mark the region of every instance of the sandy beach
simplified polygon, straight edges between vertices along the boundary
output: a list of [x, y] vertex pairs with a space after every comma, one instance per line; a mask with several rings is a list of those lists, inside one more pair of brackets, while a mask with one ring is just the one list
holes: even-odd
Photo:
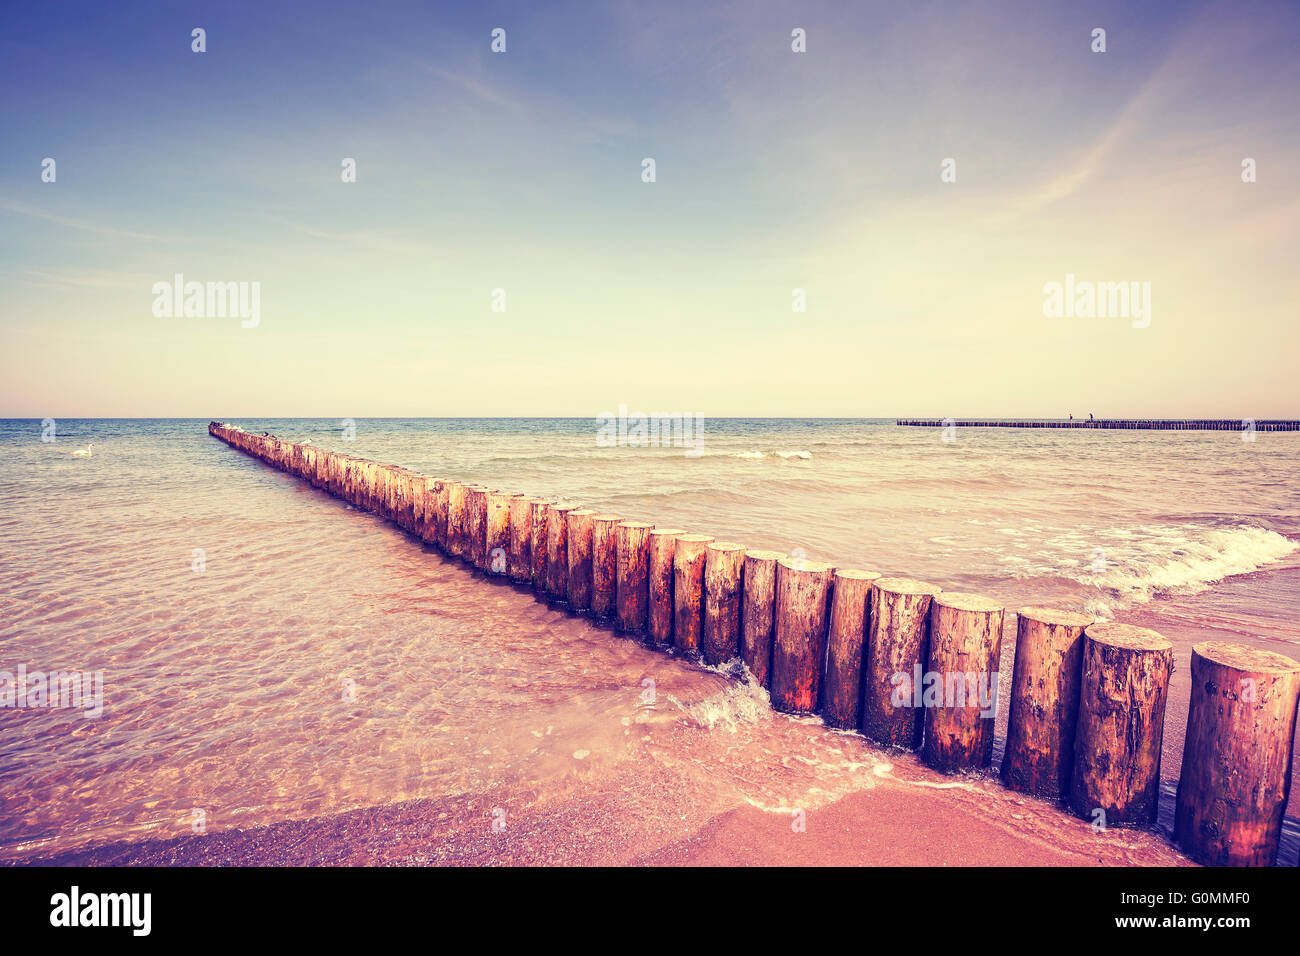
[[422, 800], [242, 830], [124, 844], [9, 863], [82, 866], [356, 866], [360, 865], [577, 866], [641, 865], [652, 866], [1178, 866], [1191, 864], [1155, 834], [1120, 830], [1101, 832], [1038, 801], [1009, 794], [990, 780], [953, 781], [927, 771], [914, 757], [899, 755], [889, 772], [875, 774], [871, 786], [805, 812], [804, 829], [793, 828], [794, 814], [742, 805], [711, 814], [697, 803], [689, 777], [640, 764], [609, 776], [576, 782], [559, 805], [540, 804], [509, 814], [505, 829], [493, 831], [493, 809], [514, 804], [520, 795], [499, 791], [452, 800]]

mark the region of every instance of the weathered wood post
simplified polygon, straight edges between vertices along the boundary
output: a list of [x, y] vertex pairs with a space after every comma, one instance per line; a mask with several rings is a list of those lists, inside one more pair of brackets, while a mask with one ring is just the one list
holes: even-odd
[[[382, 463], [370, 462], [368, 470], [369, 474], [367, 509], [369, 512], [382, 518], [386, 517], [384, 510], [387, 491], [388, 476], [387, 470]], [[299, 455], [296, 451], [294, 458], [296, 471], [298, 466]]]
[[866, 666], [861, 705], [863, 734], [881, 744], [914, 750], [920, 745], [924, 726], [920, 695], [921, 670], [928, 651], [930, 608], [933, 597], [942, 591], [939, 587], [909, 578], [881, 578], [872, 583], [871, 612], [867, 641]]
[[488, 550], [489, 508], [492, 496], [496, 493], [496, 489], [483, 487], [480, 495], [476, 499], [476, 513], [475, 518], [477, 527], [475, 545], [475, 567], [482, 571], [487, 572], [491, 564], [491, 555]]
[[546, 577], [546, 593], [549, 600], [556, 604], [567, 604], [568, 596], [568, 581], [567, 532], [569, 513], [579, 508], [576, 503], [559, 503], [548, 508]]
[[426, 475], [417, 475], [412, 482], [413, 533], [424, 542], [431, 542], [434, 536], [433, 529], [433, 508], [437, 479]]
[[992, 762], [1004, 609], [998, 602], [980, 595], [945, 591], [932, 597], [927, 671], [936, 682], [937, 706], [922, 689], [925, 725], [922, 758], [929, 767], [945, 773], [989, 767]]
[[699, 656], [703, 626], [704, 599], [703, 590], [707, 545], [714, 540], [711, 536], [696, 534], [682, 534], [675, 539], [673, 588], [674, 616], [673, 628], [675, 645], [680, 652], [689, 656]]
[[999, 774], [1004, 785], [1013, 790], [1061, 800], [1067, 793], [1074, 760], [1074, 742], [1077, 723], [1085, 628], [1095, 622], [1091, 615], [1039, 607], [1025, 607], [1017, 612], [1017, 637], [1010, 698], [1006, 748]]
[[522, 495], [511, 498], [509, 520], [509, 541], [507, 566], [509, 577], [517, 583], [531, 582], [532, 570], [532, 521], [533, 505], [541, 499]]
[[508, 568], [508, 551], [510, 543], [510, 517], [513, 500], [521, 496], [500, 492], [493, 492], [488, 495], [488, 511], [486, 537], [486, 549], [485, 570], [491, 575], [506, 575]]
[[1103, 827], [1148, 826], [1156, 821], [1164, 718], [1169, 679], [1173, 666], [1173, 645], [1155, 631], [1118, 623], [1095, 623], [1086, 628], [1070, 805], [1077, 814]]
[[1300, 663], [1286, 656], [1233, 643], [1209, 641], [1193, 645], [1191, 664], [1191, 697], [1175, 813], [1174, 840], [1196, 861], [1209, 866], [1272, 866], [1276, 860], [1290, 784], [1297, 705], [1300, 695]]
[[399, 466], [395, 471], [396, 479], [393, 495], [394, 509], [394, 521], [402, 530], [410, 532], [413, 524], [413, 480], [416, 475], [408, 469]]
[[371, 463], [370, 474], [370, 490], [368, 504], [368, 511], [382, 518], [386, 518], [386, 503], [388, 479], [388, 471], [381, 463]]
[[716, 666], [739, 656], [742, 589], [745, 549], [744, 545], [722, 542], [712, 542], [707, 546], [704, 574], [704, 620], [701, 649], [705, 663]]
[[783, 558], [777, 562], [775, 585], [774, 632], [770, 697], [774, 708], [790, 713], [813, 713], [819, 701], [830, 593], [834, 568], [828, 564], [797, 558]]
[[[352, 458], [345, 464], [344, 489], [343, 499], [356, 508], [360, 508], [360, 477], [363, 466], [363, 460]], [[281, 467], [282, 458], [278, 457], [272, 461], [275, 467]], [[275, 445], [277, 457], [282, 454], [278, 440]]]
[[375, 513], [379, 495], [380, 477], [377, 463], [367, 460], [364, 464], [364, 469], [362, 479], [362, 508], [368, 512]]
[[426, 531], [424, 540], [445, 552], [447, 548], [447, 539], [446, 541], [449, 492], [449, 481], [442, 479], [430, 479], [426, 502]]
[[623, 521], [616, 526], [616, 622], [619, 630], [631, 634], [639, 634], [645, 630], [647, 622], [648, 598], [648, 563], [649, 535], [654, 525], [645, 522]]
[[423, 540], [425, 533], [425, 509], [427, 488], [433, 479], [419, 473], [412, 473], [409, 482], [410, 503], [409, 508], [410, 533]]
[[744, 562], [741, 633], [741, 658], [758, 684], [766, 688], [769, 684], [774, 632], [775, 579], [777, 562], [787, 556], [781, 552], [766, 550], [747, 551]]
[[486, 534], [487, 502], [488, 488], [476, 485], [468, 488], [466, 494], [467, 527], [468, 531], [465, 558], [473, 566], [481, 569], [485, 566], [486, 550]]
[[348, 472], [353, 460], [352, 456], [340, 454], [335, 457], [335, 465], [336, 471], [332, 483], [332, 493], [341, 500], [346, 501], [348, 496], [347, 484]]
[[575, 509], [567, 514], [567, 594], [569, 609], [576, 614], [590, 613], [593, 584], [592, 571], [592, 558], [594, 518], [599, 512], [591, 509]]
[[656, 529], [651, 531], [649, 538], [648, 582], [649, 598], [648, 623], [648, 636], [651, 642], [657, 645], [665, 646], [673, 643], [674, 600], [673, 595], [674, 555], [676, 538], [687, 532], [681, 529]]
[[863, 656], [870, 613], [871, 584], [882, 576], [878, 573], [853, 569], [838, 569], [833, 576], [833, 580], [824, 677], [821, 687], [821, 712], [826, 723], [832, 727], [857, 730], [860, 723], [860, 700]]
[[393, 469], [394, 481], [392, 492], [392, 509], [394, 522], [403, 530], [410, 532], [413, 526], [413, 494], [412, 485], [414, 473], [407, 469], [399, 466]]
[[546, 581], [549, 511], [554, 502], [540, 500], [533, 506], [531, 536], [532, 564], [532, 585], [535, 595], [546, 595]]
[[305, 450], [305, 464], [303, 476], [306, 481], [314, 488], [319, 488], [320, 485], [318, 460], [320, 456], [317, 448], [308, 446]]
[[[323, 489], [333, 496], [337, 496], [337, 476], [342, 456], [338, 453], [333, 451], [326, 451], [323, 466], [324, 476]], [[264, 441], [259, 441], [259, 457], [265, 462], [267, 445]]]
[[401, 513], [401, 484], [405, 470], [399, 466], [389, 464], [385, 465], [388, 475], [385, 500], [384, 504], [385, 516], [393, 523], [400, 527]]
[[600, 623], [614, 619], [616, 605], [617, 559], [616, 526], [624, 520], [621, 516], [601, 514], [593, 517], [592, 548], [592, 618]]
[[465, 483], [460, 481], [450, 481], [448, 487], [447, 535], [447, 552], [454, 557], [465, 557], [468, 540], [467, 528], [468, 522], [467, 494], [468, 489]]

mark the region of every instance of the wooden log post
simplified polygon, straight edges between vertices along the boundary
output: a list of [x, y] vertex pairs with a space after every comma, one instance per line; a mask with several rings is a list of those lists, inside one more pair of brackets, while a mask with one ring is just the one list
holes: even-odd
[[837, 569], [833, 578], [824, 678], [821, 687], [821, 711], [826, 724], [836, 728], [857, 730], [860, 723], [860, 703], [863, 656], [870, 613], [871, 584], [882, 576], [876, 572], [852, 569]]
[[339, 453], [335, 458], [335, 473], [332, 480], [331, 489], [336, 498], [347, 501], [347, 478], [348, 470], [353, 460], [351, 456]]
[[501, 492], [491, 492], [488, 496], [488, 512], [487, 517], [485, 570], [490, 574], [496, 576], [506, 575], [508, 568], [508, 552], [510, 541], [510, 516], [512, 508], [512, 501], [520, 496]]
[[490, 490], [482, 486], [472, 486], [467, 492], [468, 529], [467, 556], [470, 564], [481, 570], [486, 567], [487, 497]]
[[364, 460], [358, 459], [352, 459], [347, 466], [345, 499], [355, 508], [360, 509], [363, 486]]
[[402, 528], [402, 496], [401, 485], [403, 481], [405, 469], [395, 465], [385, 465], [388, 476], [384, 506], [385, 516], [396, 525]]
[[648, 577], [649, 535], [654, 525], [645, 522], [623, 521], [616, 526], [616, 623], [618, 630], [635, 636], [646, 630], [648, 613]]
[[569, 512], [567, 518], [567, 561], [568, 567], [567, 598], [570, 611], [576, 614], [590, 614], [593, 582], [592, 575], [592, 558], [594, 517], [599, 513], [595, 510], [581, 508]]
[[674, 617], [673, 622], [674, 643], [678, 651], [690, 657], [696, 657], [700, 655], [704, 609], [704, 575], [707, 556], [707, 545], [714, 540], [712, 536], [686, 533], [675, 538], [673, 565], [674, 569], [673, 586]]
[[739, 656], [741, 609], [745, 547], [739, 544], [723, 542], [712, 542], [707, 546], [704, 574], [704, 619], [701, 646], [702, 655], [706, 664], [718, 666]]
[[395, 500], [397, 511], [396, 521], [401, 528], [409, 533], [415, 533], [416, 529], [415, 512], [415, 484], [420, 475], [408, 469], [403, 468], [399, 470]]
[[352, 473], [350, 477], [351, 489], [349, 500], [357, 510], [367, 510], [367, 499], [369, 488], [369, 460], [359, 459], [352, 463]]
[[381, 464], [371, 462], [369, 470], [367, 510], [381, 518], [385, 517], [383, 509], [387, 485], [387, 470]]
[[378, 479], [378, 468], [376, 462], [365, 460], [362, 469], [360, 493], [361, 497], [361, 509], [371, 513], [374, 512]]
[[437, 497], [445, 483], [442, 479], [426, 475], [424, 481], [422, 508], [419, 524], [421, 529], [421, 539], [426, 543], [437, 546]]
[[489, 510], [489, 504], [492, 496], [497, 490], [481, 486], [475, 498], [475, 538], [473, 542], [474, 552], [474, 566], [481, 571], [487, 572], [490, 566], [491, 556], [488, 551], [487, 542]]
[[401, 487], [406, 470], [397, 465], [387, 465], [388, 477], [387, 493], [385, 503], [385, 513], [389, 520], [401, 527], [403, 496]]
[[861, 704], [862, 732], [879, 744], [915, 750], [921, 743], [924, 725], [920, 696], [921, 669], [927, 657], [930, 613], [932, 598], [942, 591], [939, 587], [909, 578], [883, 577], [872, 582], [871, 613], [867, 638], [866, 665]]
[[381, 513], [385, 519], [394, 523], [398, 522], [400, 507], [399, 483], [402, 469], [395, 465], [384, 463], [381, 467], [385, 476], [381, 506]]
[[450, 509], [450, 495], [453, 482], [446, 480], [440, 480], [437, 484], [436, 496], [434, 502], [434, 529], [435, 537], [434, 542], [444, 553], [448, 551], [449, 541]]
[[395, 473], [396, 480], [393, 493], [394, 511], [394, 521], [402, 529], [410, 533], [414, 528], [414, 487], [415, 474], [406, 468], [396, 468]]
[[773, 708], [789, 713], [813, 713], [819, 701], [833, 569], [829, 564], [788, 557], [777, 562], [775, 583], [774, 632], [770, 695]]
[[592, 594], [591, 603], [593, 620], [603, 623], [612, 620], [615, 614], [616, 604], [617, 559], [616, 526], [624, 520], [619, 516], [601, 514], [593, 517], [592, 548]]
[[924, 728], [922, 759], [930, 768], [946, 773], [980, 769], [992, 765], [1004, 608], [996, 601], [981, 595], [946, 591], [934, 596], [931, 602], [929, 649], [926, 669], [937, 699], [932, 703], [929, 688], [923, 688]]
[[769, 685], [774, 631], [775, 580], [777, 563], [787, 556], [781, 552], [766, 550], [747, 551], [744, 561], [741, 632], [741, 658], [756, 682], [765, 688]]
[[459, 558], [467, 564], [473, 564], [475, 552], [474, 541], [476, 498], [481, 489], [475, 485], [467, 483], [464, 487], [464, 502], [460, 533], [461, 537], [462, 549]]
[[330, 480], [334, 462], [335, 453], [327, 450], [321, 450], [319, 459], [317, 465], [317, 469], [319, 481], [319, 487], [328, 493], [330, 489]]
[[549, 601], [559, 605], [568, 604], [568, 568], [567, 545], [568, 515], [573, 511], [578, 510], [578, 505], [571, 503], [560, 503], [548, 508], [546, 576], [546, 594]]
[[1107, 828], [1148, 826], [1155, 822], [1158, 805], [1164, 718], [1169, 679], [1173, 666], [1173, 645], [1153, 630], [1117, 623], [1095, 623], [1086, 628], [1075, 751], [1069, 802], [1075, 814]]
[[446, 545], [447, 553], [455, 557], [464, 557], [467, 540], [467, 486], [462, 481], [451, 481], [448, 485]]
[[1095, 622], [1091, 615], [1039, 607], [1026, 607], [1017, 611], [1017, 638], [1010, 697], [1006, 748], [999, 774], [1004, 785], [1013, 790], [1060, 801], [1067, 794], [1074, 761], [1074, 742], [1077, 723], [1085, 628]]
[[683, 529], [654, 529], [649, 535], [648, 585], [649, 599], [647, 632], [650, 642], [661, 647], [673, 644], [674, 614], [673, 586], [675, 542], [678, 537], [686, 533]]
[[1300, 664], [1292, 658], [1234, 643], [1211, 641], [1194, 644], [1191, 660], [1191, 697], [1175, 813], [1174, 841], [1197, 862], [1210, 866], [1274, 866], [1289, 792], [1298, 699], [1300, 695]]
[[412, 481], [413, 505], [413, 533], [423, 542], [431, 542], [433, 535], [433, 504], [437, 479], [426, 475], [417, 475]]
[[372, 470], [370, 512], [386, 520], [387, 495], [389, 480], [389, 473], [387, 467], [382, 463], [374, 463]]
[[518, 583], [526, 583], [531, 581], [532, 571], [532, 521], [533, 505], [541, 499], [521, 495], [511, 499], [509, 516], [510, 528], [507, 567], [509, 578]]
[[546, 595], [546, 576], [549, 512], [554, 502], [540, 500], [533, 506], [531, 531], [532, 573], [531, 582], [535, 595]]
[[421, 474], [412, 474], [409, 485], [411, 498], [410, 505], [410, 532], [417, 537], [424, 541], [425, 533], [426, 496], [429, 484], [433, 479]]
[[319, 465], [320, 452], [316, 447], [307, 446], [305, 457], [304, 479], [314, 488], [320, 488]]
[[[332, 496], [337, 496], [337, 478], [342, 457], [339, 453], [328, 450], [325, 454], [324, 469], [324, 478], [323, 489]], [[259, 447], [259, 457], [265, 462], [265, 452], [266, 446], [263, 442]]]

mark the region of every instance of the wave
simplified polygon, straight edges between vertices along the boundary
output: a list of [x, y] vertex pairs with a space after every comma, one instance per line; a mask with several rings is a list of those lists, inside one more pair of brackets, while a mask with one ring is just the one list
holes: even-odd
[[756, 450], [737, 451], [733, 450], [711, 450], [706, 448], [699, 454], [691, 456], [696, 458], [725, 457], [752, 460], [761, 460], [769, 458], [778, 458], [784, 460], [811, 460], [813, 456], [812, 452], [805, 450], [774, 450], [770, 451]]
[[1162, 529], [1164, 533], [1146, 539], [1139, 546], [1100, 551], [1094, 563], [1072, 577], [1081, 583], [1096, 586], [1128, 603], [1146, 603], [1160, 593], [1190, 594], [1208, 590], [1210, 586], [1232, 576], [1251, 573], [1296, 551], [1300, 545], [1283, 535], [1268, 529], [1246, 525], [1229, 528], [1209, 529]]

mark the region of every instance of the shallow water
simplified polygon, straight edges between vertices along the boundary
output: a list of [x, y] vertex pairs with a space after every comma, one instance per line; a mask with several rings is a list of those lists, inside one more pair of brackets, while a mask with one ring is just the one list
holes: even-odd
[[[635, 749], [691, 778], [701, 808], [812, 806], [869, 785], [884, 759], [856, 739], [767, 711], [761, 690], [656, 653], [539, 605], [523, 592], [483, 580], [381, 522], [235, 452], [206, 434], [206, 421], [63, 421], [50, 444], [36, 422], [0, 421], [0, 669], [103, 671], [104, 709], [98, 719], [57, 708], [0, 709], [0, 859], [52, 853], [116, 840], [190, 833], [199, 817], [212, 829], [305, 818], [416, 797], [466, 794], [503, 786], [527, 802], [562, 801], [575, 780], [615, 769]], [[244, 427], [508, 490], [567, 497], [601, 510], [853, 566], [929, 579], [949, 590], [982, 590], [1014, 606], [1047, 602], [1156, 627], [1175, 641], [1178, 655], [1166, 732], [1164, 777], [1176, 779], [1185, 716], [1189, 646], [1207, 636], [1237, 640], [1300, 657], [1300, 435], [1174, 432], [959, 430], [951, 443], [938, 431], [865, 421], [708, 421], [698, 458], [679, 448], [597, 447], [591, 420], [357, 420], [350, 442], [340, 420], [235, 420]], [[1282, 858], [1293, 861], [1298, 844], [1289, 830]], [[1002, 673], [1009, 678], [1012, 648], [1004, 643]], [[93, 457], [70, 454], [93, 440]]]

